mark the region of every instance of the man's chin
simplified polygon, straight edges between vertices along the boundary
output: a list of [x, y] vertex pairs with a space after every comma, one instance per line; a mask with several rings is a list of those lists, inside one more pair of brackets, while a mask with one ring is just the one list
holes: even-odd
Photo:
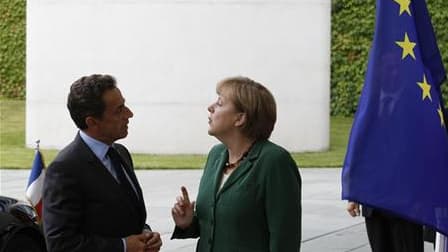
[[120, 139], [126, 138], [128, 134], [128, 131], [127, 130], [121, 134], [119, 138]]

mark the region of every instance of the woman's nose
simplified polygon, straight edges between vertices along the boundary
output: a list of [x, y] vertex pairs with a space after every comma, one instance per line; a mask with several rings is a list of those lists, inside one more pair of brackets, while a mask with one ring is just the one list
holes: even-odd
[[210, 104], [212, 105], [209, 105], [207, 110], [211, 113], [214, 111], [214, 103]]

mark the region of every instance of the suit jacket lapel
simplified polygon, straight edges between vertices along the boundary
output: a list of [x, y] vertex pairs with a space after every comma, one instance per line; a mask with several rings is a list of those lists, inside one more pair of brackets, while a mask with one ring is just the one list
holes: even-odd
[[[145, 206], [143, 198], [143, 194], [138, 182], [135, 172], [132, 171], [130, 167], [130, 163], [129, 165], [128, 162], [125, 161], [123, 165], [132, 182], [134, 186], [137, 191], [138, 199], [137, 197], [137, 202], [136, 202], [142, 218], [145, 217]], [[125, 160], [127, 159], [122, 159]], [[145, 221], [144, 219], [143, 222]]]
[[80, 156], [83, 156], [83, 158], [80, 158], [81, 160], [85, 158], [90, 167], [91, 165], [92, 169], [95, 169], [100, 175], [101, 173], [101, 177], [108, 181], [109, 184], [113, 184], [114, 187], [116, 187], [116, 190], [119, 190], [119, 185], [115, 179], [112, 175], [106, 168], [103, 164], [95, 155], [92, 151], [82, 139], [78, 133], [75, 139], [75, 142], [78, 147]]
[[121, 196], [131, 204], [130, 206], [136, 205], [135, 204], [135, 200], [131, 199], [128, 194], [123, 191], [122, 187], [109, 171], [106, 168], [95, 156], [94, 159], [92, 159], [88, 160], [88, 162], [91, 167], [91, 169], [95, 169], [95, 173], [100, 174], [97, 178], [97, 182], [103, 186], [110, 188], [110, 193], [116, 193]]
[[130, 161], [120, 148], [115, 147], [121, 158], [124, 162], [123, 161], [123, 166], [126, 172], [130, 178], [134, 186], [137, 191], [137, 194], [140, 200], [141, 198], [142, 200], [143, 196], [142, 191], [139, 185], [136, 175], [131, 166], [131, 162]]
[[[99, 159], [95, 155], [92, 151], [82, 139], [78, 133], [75, 139], [77, 145], [79, 150], [79, 155], [85, 157], [89, 166], [93, 169], [95, 169], [95, 173], [99, 174], [98, 179], [105, 182], [104, 186], [110, 186], [111, 193], [117, 192], [123, 196], [127, 200], [132, 204], [129, 206], [134, 206], [136, 207], [131, 207], [133, 211], [138, 210], [135, 214], [138, 214], [143, 218], [144, 213], [141, 212], [146, 210], [145, 209], [144, 202], [143, 205], [143, 210], [141, 205], [136, 205], [135, 201], [130, 198], [122, 189], [120, 185]], [[141, 190], [138, 185], [135, 181], [133, 177], [134, 174], [129, 172], [127, 167], [126, 170], [128, 173], [140, 194], [141, 194]], [[120, 152], [119, 152], [123, 160], [126, 160]], [[127, 161], [123, 162], [127, 164]], [[140, 202], [144, 201], [142, 200]]]
[[[143, 198], [143, 194], [138, 182], [136, 175], [131, 166], [131, 162], [128, 158], [128, 157], [129, 156], [124, 154], [122, 149], [115, 146], [117, 151], [124, 162], [122, 164], [125, 170], [132, 182], [137, 192], [138, 197], [136, 197], [132, 199], [130, 199], [136, 206], [140, 213], [141, 218], [145, 218], [146, 217], [146, 213], [145, 206]], [[145, 221], [144, 219], [143, 222]]]

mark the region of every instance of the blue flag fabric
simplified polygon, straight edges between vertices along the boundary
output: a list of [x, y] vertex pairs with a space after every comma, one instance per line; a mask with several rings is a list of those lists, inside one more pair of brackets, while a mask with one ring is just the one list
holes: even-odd
[[352, 128], [348, 147], [342, 172], [342, 198], [389, 212], [411, 221], [430, 226], [448, 236], [448, 145], [447, 120], [443, 114], [443, 105], [440, 87], [446, 76], [426, 5], [425, 0], [377, 0], [376, 24], [373, 43], [371, 48], [365, 82]]
[[43, 172], [44, 166], [44, 164], [41, 152], [38, 150], [36, 150], [35, 155], [31, 169], [30, 175], [28, 181], [27, 188], [35, 181], [40, 177], [42, 172]]

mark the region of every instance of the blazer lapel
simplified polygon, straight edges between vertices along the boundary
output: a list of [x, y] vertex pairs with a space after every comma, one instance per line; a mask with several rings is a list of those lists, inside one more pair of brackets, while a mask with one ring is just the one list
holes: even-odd
[[[237, 181], [247, 173], [252, 168], [254, 160], [256, 160], [260, 151], [261, 151], [263, 144], [264, 141], [257, 141], [254, 145], [249, 152], [248, 156], [241, 162], [239, 166], [229, 177], [221, 189], [218, 193], [217, 198], [229, 188]], [[222, 172], [223, 168], [221, 168], [219, 174], [222, 175]], [[218, 176], [221, 177], [223, 176]]]
[[221, 180], [224, 167], [227, 159], [228, 153], [227, 148], [220, 153], [218, 160], [217, 158], [212, 168], [213, 167], [217, 167], [216, 171], [214, 175], [214, 182], [213, 186], [214, 190], [214, 195], [213, 193], [215, 200], [217, 197], [218, 192], [221, 182]]

